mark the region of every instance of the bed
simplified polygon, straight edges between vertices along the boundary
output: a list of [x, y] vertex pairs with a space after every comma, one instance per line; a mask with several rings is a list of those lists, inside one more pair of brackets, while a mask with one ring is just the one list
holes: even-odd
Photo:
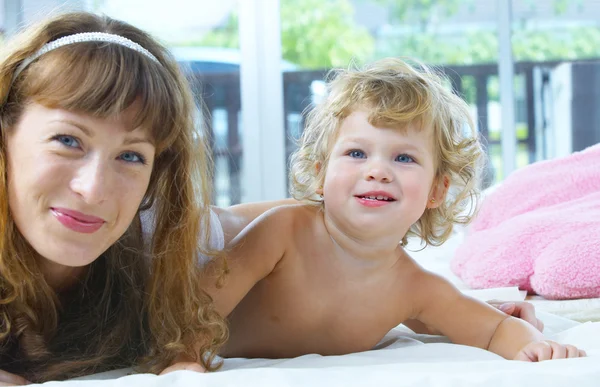
[[[342, 356], [329, 356], [309, 355], [291, 359], [278, 360], [256, 359], [227, 359], [221, 371], [209, 374], [199, 374], [189, 371], [180, 371], [162, 376], [143, 374], [131, 374], [130, 370], [114, 371], [60, 383], [68, 387], [83, 386], [125, 386], [129, 387], [170, 386], [322, 386], [458, 386], [462, 387], [479, 386], [509, 386], [524, 385], [545, 387], [575, 385], [579, 387], [600, 386], [600, 299], [561, 301], [550, 301], [535, 297], [528, 297], [516, 288], [470, 290], [450, 271], [449, 264], [453, 252], [461, 241], [462, 235], [460, 231], [455, 233], [445, 245], [412, 252], [412, 256], [426, 268], [446, 277], [463, 291], [479, 299], [528, 300], [535, 304], [540, 317], [545, 324], [547, 337], [576, 345], [587, 351], [589, 357], [537, 363], [507, 361], [492, 353], [479, 349], [450, 344], [444, 337], [413, 334], [408, 328], [400, 326], [391, 331], [374, 350]], [[409, 250], [419, 250], [419, 245], [409, 244]], [[60, 382], [49, 382], [49, 387]]]
[[458, 230], [442, 247], [429, 247], [425, 250], [419, 251], [421, 247], [416, 243], [409, 244], [408, 248], [412, 250], [411, 255], [425, 268], [444, 276], [460, 289], [469, 294], [484, 300], [496, 299], [509, 300], [506, 298], [511, 296], [511, 300], [525, 300], [532, 303], [538, 311], [545, 312], [579, 322], [600, 322], [600, 298], [565, 300], [547, 300], [539, 296], [526, 295], [526, 292], [515, 293], [513, 288], [490, 289], [477, 291], [471, 291], [450, 269], [450, 261], [456, 249], [463, 239], [464, 235], [463, 230]]

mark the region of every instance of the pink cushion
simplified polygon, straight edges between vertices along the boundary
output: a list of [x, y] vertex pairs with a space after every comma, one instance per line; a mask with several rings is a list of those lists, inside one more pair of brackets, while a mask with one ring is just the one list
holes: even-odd
[[585, 150], [563, 158], [535, 163], [513, 173], [493, 192], [485, 199], [477, 217], [473, 222], [462, 245], [458, 248], [451, 264], [452, 271], [472, 288], [515, 286], [550, 299], [562, 299], [600, 297], [600, 143]]

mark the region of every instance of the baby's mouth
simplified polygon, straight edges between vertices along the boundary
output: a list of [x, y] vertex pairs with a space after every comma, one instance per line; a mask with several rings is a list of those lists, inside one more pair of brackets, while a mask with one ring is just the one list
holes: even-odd
[[394, 198], [382, 195], [358, 195], [355, 197], [367, 200], [380, 201], [384, 201], [391, 202], [396, 200]]

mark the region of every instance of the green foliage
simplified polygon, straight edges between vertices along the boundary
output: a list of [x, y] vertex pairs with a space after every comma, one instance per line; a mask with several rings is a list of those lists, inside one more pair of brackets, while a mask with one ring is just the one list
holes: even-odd
[[485, 31], [469, 32], [460, 36], [443, 36], [433, 33], [422, 33], [384, 38], [379, 43], [376, 50], [376, 57], [395, 56], [407, 56], [417, 58], [429, 64], [443, 64], [447, 65], [456, 64], [466, 65], [470, 64], [496, 62], [498, 51], [498, 42], [497, 37], [493, 32]]
[[[354, 20], [354, 9], [349, 0], [281, 0], [281, 22], [282, 58], [306, 69], [313, 69], [346, 66], [352, 60], [362, 60], [369, 59], [372, 55], [374, 47], [374, 42], [372, 37], [366, 29], [357, 25]], [[224, 25], [206, 34], [201, 40], [185, 42], [184, 45], [200, 45], [205, 46], [239, 48], [238, 27], [238, 13], [232, 13]]]
[[[413, 34], [390, 33], [377, 41], [376, 57], [398, 55], [415, 57], [427, 63], [452, 65], [457, 64], [497, 63], [498, 43], [496, 31], [486, 30], [472, 31], [456, 35], [440, 34], [436, 31], [435, 25], [456, 14], [460, 8], [473, 7], [473, 0], [362, 0], [373, 1], [388, 8], [392, 16], [392, 24], [411, 23], [416, 29]], [[520, 24], [514, 23], [512, 39], [514, 60], [519, 61], [546, 61], [564, 59], [576, 59], [600, 57], [600, 27], [581, 26], [550, 30], [537, 30], [530, 28], [525, 21]], [[583, 5], [582, 0], [553, 0], [552, 6], [556, 15], [564, 14], [571, 7], [576, 7], [581, 13]], [[538, 3], [534, 0], [525, 0], [531, 12], [535, 12]], [[419, 24], [417, 28], [415, 16]]]
[[[495, 30], [466, 31], [453, 34], [442, 34], [437, 31], [437, 26], [463, 10], [468, 12], [474, 8], [476, 0], [281, 0], [282, 57], [302, 68], [311, 69], [345, 66], [352, 60], [363, 62], [386, 56], [411, 56], [431, 64], [462, 65], [497, 62], [498, 42]], [[584, 26], [550, 30], [536, 30], [529, 27], [525, 18], [513, 26], [513, 54], [516, 61], [541, 61], [600, 57], [600, 27]], [[365, 4], [378, 4], [389, 12], [389, 20], [381, 21], [392, 26], [411, 25], [416, 31], [410, 34], [400, 33], [398, 28], [381, 29], [386, 32], [375, 39], [366, 29], [355, 23], [353, 2], [361, 1]], [[238, 13], [233, 11], [222, 25], [201, 37], [182, 42], [170, 42], [175, 45], [239, 48]], [[559, 15], [571, 10], [585, 12], [583, 0], [551, 0], [555, 14]], [[539, 4], [537, 0], [511, 0], [523, 2], [534, 15]], [[92, 0], [93, 8], [98, 10], [105, 0]]]
[[369, 59], [373, 52], [374, 40], [366, 29], [358, 26], [354, 20], [354, 8], [348, 0], [281, 0], [282, 57], [305, 68], [321, 68], [347, 66], [350, 60], [362, 60]]
[[[498, 40], [495, 30], [483, 30], [462, 32], [455, 34], [442, 34], [437, 31], [437, 25], [456, 14], [460, 9], [472, 9], [475, 0], [360, 0], [364, 3], [378, 4], [387, 8], [390, 16], [389, 24], [395, 26], [410, 24], [417, 28], [410, 34], [402, 33], [396, 28], [388, 29], [375, 40], [367, 30], [357, 25], [354, 19], [354, 8], [349, 0], [281, 0], [282, 57], [304, 69], [313, 69], [345, 66], [352, 60], [361, 62], [387, 56], [410, 56], [431, 64], [460, 65], [498, 62]], [[541, 61], [600, 57], [600, 28], [591, 26], [566, 28], [553, 30], [537, 30], [530, 28], [525, 20], [513, 26], [513, 54], [516, 61]], [[234, 11], [221, 26], [197, 39], [177, 44], [239, 48], [238, 15]], [[561, 14], [575, 6], [581, 12], [582, 0], [552, 0], [555, 14]], [[534, 0], [522, 0], [534, 13], [538, 3]]]
[[432, 18], [441, 14], [446, 17], [454, 15], [462, 6], [469, 5], [475, 0], [363, 0], [377, 3], [389, 10], [394, 20], [405, 22], [406, 21], [413, 21], [416, 19], [422, 27], [426, 28]]
[[198, 45], [210, 47], [235, 48], [239, 48], [239, 35], [238, 31], [239, 19], [237, 12], [232, 12], [228, 17], [225, 23], [207, 34], [199, 41], [190, 41], [181, 45], [185, 45], [194, 46]]
[[560, 30], [546, 31], [521, 30], [513, 32], [513, 52], [516, 61], [541, 61], [578, 59], [600, 57], [600, 28], [594, 27], [573, 27]]
[[[456, 64], [466, 65], [480, 63], [496, 63], [498, 56], [498, 40], [496, 34], [492, 31], [468, 32], [465, 36], [447, 36], [443, 37], [432, 33], [422, 33], [399, 37], [388, 37], [377, 44], [376, 57], [392, 56], [408, 56], [418, 58], [426, 63], [451, 65]], [[549, 31], [543, 31], [528, 29], [515, 29], [512, 36], [513, 54], [515, 61], [543, 61], [580, 59], [600, 57], [600, 27], [571, 27]]]

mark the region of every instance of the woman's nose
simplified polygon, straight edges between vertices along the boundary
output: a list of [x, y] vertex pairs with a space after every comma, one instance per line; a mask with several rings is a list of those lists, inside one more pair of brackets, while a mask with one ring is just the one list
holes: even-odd
[[90, 160], [79, 168], [71, 182], [71, 189], [84, 200], [87, 204], [100, 204], [106, 200], [107, 196], [112, 191], [111, 182], [111, 171], [108, 162], [97, 160]]

